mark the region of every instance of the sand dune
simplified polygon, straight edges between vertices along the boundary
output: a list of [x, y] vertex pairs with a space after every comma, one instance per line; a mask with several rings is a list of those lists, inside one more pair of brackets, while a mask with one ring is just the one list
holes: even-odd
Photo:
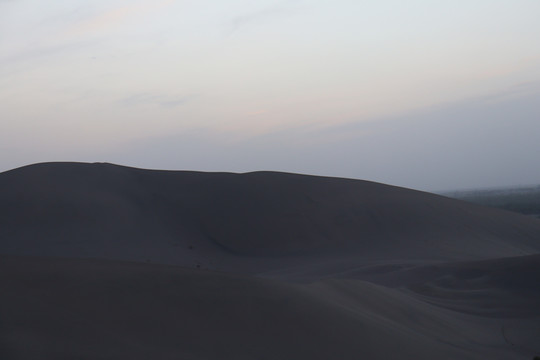
[[353, 254], [357, 257], [382, 259], [463, 260], [525, 255], [539, 252], [540, 221], [522, 216], [421, 192], [364, 181], [267, 172], [241, 174], [143, 170], [107, 164], [47, 163], [29, 166], [0, 174], [0, 251], [13, 254], [91, 257], [142, 261], [195, 266], [197, 261], [204, 267], [218, 269], [241, 262], [247, 257], [296, 257]]
[[364, 181], [269, 172], [240, 174], [145, 170], [107, 164], [44, 163], [0, 173], [0, 359], [372, 359], [530, 359], [540, 351], [540, 220], [426, 193]]

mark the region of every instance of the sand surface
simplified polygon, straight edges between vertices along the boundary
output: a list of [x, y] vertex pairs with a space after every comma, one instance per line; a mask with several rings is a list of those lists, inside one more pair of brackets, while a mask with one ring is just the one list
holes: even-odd
[[45, 163], [20, 168], [0, 174], [0, 359], [393, 359], [532, 359], [540, 350], [540, 220], [422, 192], [364, 181], [269, 172], [239, 174], [144, 170], [107, 164]]

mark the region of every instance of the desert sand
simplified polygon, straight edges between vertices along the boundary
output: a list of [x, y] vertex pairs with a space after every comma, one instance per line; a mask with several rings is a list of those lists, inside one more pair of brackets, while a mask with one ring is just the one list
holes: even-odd
[[0, 359], [498, 359], [531, 359], [540, 353], [540, 219], [484, 207], [428, 193], [359, 180], [271, 172], [229, 173], [147, 170], [100, 163], [42, 163], [0, 173]]

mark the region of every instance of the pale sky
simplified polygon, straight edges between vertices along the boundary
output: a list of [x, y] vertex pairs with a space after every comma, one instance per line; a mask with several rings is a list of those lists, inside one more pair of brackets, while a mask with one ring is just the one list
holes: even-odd
[[274, 170], [365, 179], [430, 191], [540, 183], [540, 1], [536, 0], [376, 0], [252, 0], [248, 1], [116, 0], [0, 0], [0, 171], [42, 161], [101, 161], [146, 168], [242, 172], [260, 170]]

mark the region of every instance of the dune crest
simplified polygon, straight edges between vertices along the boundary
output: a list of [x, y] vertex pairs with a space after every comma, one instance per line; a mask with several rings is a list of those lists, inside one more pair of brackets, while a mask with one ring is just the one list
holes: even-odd
[[107, 164], [65, 163], [46, 163], [24, 167], [0, 174], [0, 251], [13, 254], [94, 257], [187, 265], [195, 258], [208, 268], [216, 268], [228, 258], [249, 257], [296, 257], [352, 254], [356, 257], [386, 259], [469, 260], [539, 253], [540, 221], [427, 193], [365, 181], [270, 172], [259, 172], [242, 174], [144, 170]]

